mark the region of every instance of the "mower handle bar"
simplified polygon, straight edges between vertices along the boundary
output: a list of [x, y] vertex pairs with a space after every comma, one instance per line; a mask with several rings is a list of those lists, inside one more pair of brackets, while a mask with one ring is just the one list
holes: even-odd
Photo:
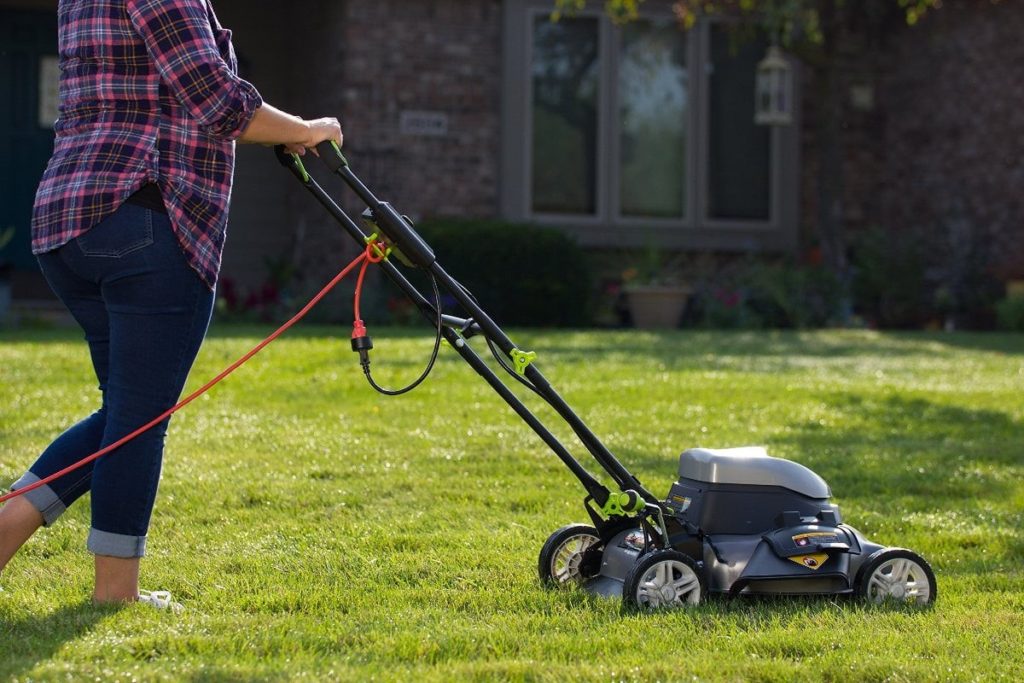
[[[400, 215], [389, 203], [381, 201], [353, 172], [337, 144], [325, 141], [317, 146], [318, 155], [332, 173], [338, 174], [371, 211], [376, 225], [384, 235], [410, 263], [429, 273], [451, 293], [471, 317], [464, 319], [448, 316], [443, 318], [446, 327], [481, 333], [497, 344], [503, 353], [510, 354], [517, 350], [515, 344], [465, 290], [438, 264], [433, 252], [407, 219]], [[632, 489], [648, 502], [660, 506], [656, 497], [644, 488], [637, 478], [624, 467], [555, 390], [534, 364], [525, 368], [525, 375], [539, 393], [571, 427], [587, 449], [623, 491]], [[565, 449], [513, 395], [507, 395], [498, 386], [508, 390], [495, 376], [492, 381], [459, 346], [460, 353], [558, 455], [599, 503], [604, 504], [609, 492], [605, 487], [599, 485]], [[361, 239], [362, 232], [307, 173], [299, 158], [288, 154], [280, 146], [276, 149], [280, 162], [291, 170], [328, 210], [357, 239]], [[432, 307], [388, 260], [381, 263], [387, 275], [427, 314], [437, 317]]]

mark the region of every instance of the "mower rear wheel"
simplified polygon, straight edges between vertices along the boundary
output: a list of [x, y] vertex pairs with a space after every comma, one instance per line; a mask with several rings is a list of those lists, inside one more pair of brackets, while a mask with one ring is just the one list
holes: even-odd
[[623, 600], [625, 605], [645, 609], [674, 609], [696, 605], [701, 602], [706, 590], [704, 577], [694, 561], [688, 556], [675, 550], [658, 550], [640, 558], [626, 576], [623, 588]]
[[540, 552], [538, 562], [538, 572], [542, 582], [560, 585], [571, 583], [580, 583], [588, 576], [581, 567], [588, 549], [601, 541], [595, 527], [581, 524], [573, 524], [558, 529], [547, 539]]
[[855, 585], [855, 591], [857, 596], [873, 603], [882, 603], [889, 600], [927, 605], [935, 601], [937, 590], [935, 576], [928, 562], [923, 558], [910, 550], [899, 548], [888, 548], [876, 552], [859, 571]]

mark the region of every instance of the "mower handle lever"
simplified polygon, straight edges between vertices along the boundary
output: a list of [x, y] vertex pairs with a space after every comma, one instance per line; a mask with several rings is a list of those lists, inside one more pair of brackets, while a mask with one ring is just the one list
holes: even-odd
[[446, 314], [442, 314], [442, 320], [444, 325], [451, 328], [459, 331], [466, 339], [483, 333], [482, 329], [475, 321]]

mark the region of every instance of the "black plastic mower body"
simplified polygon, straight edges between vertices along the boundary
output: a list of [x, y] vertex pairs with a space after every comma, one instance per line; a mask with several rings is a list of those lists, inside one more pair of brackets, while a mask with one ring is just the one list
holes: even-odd
[[[690, 557], [703, 577], [707, 592], [731, 594], [843, 594], [853, 592], [856, 574], [866, 559], [884, 547], [866, 540], [858, 531], [842, 523], [837, 506], [829, 502], [830, 490], [820, 477], [797, 463], [767, 456], [760, 448], [717, 451], [692, 449], [680, 457], [680, 479], [672, 485], [664, 506], [671, 512], [667, 522], [670, 548]], [[591, 559], [584, 567], [601, 568], [583, 583], [588, 590], [606, 596], [621, 596], [625, 579], [643, 555], [661, 549], [648, 531], [639, 524], [619, 529], [590, 550]]]

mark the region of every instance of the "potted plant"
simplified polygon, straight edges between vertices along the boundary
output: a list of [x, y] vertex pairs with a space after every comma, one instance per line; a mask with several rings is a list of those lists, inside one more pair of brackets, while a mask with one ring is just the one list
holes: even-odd
[[649, 329], [669, 329], [678, 327], [692, 290], [682, 279], [680, 263], [663, 249], [650, 246], [636, 265], [626, 269], [622, 275], [625, 299], [633, 325], [638, 328]]
[[15, 231], [13, 225], [0, 232], [0, 325], [4, 324], [7, 320], [10, 308], [11, 300], [11, 275], [13, 268], [13, 263], [6, 258], [3, 254], [4, 250], [13, 239]]

